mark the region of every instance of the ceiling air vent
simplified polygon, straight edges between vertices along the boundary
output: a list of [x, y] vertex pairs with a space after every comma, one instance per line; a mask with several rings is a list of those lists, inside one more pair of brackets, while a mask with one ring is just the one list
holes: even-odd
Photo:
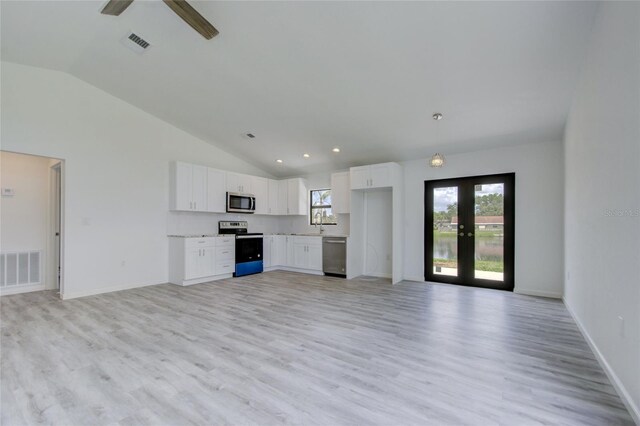
[[151, 44], [139, 35], [131, 32], [122, 40], [124, 45], [135, 52], [140, 54], [144, 53], [147, 49], [151, 47]]
[[131, 33], [128, 38], [128, 39], [132, 41], [144, 49], [145, 49], [151, 45], [146, 41], [140, 37], [133, 33]]

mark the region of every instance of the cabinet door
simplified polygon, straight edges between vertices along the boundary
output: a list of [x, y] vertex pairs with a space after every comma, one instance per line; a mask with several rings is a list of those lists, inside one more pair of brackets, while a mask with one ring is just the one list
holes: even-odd
[[371, 166], [371, 174], [370, 187], [382, 188], [383, 187], [392, 187], [392, 172], [391, 168], [389, 164], [377, 164]]
[[175, 165], [174, 172], [172, 178], [176, 180], [172, 183], [174, 191], [173, 197], [174, 201], [171, 209], [178, 210], [192, 210], [192, 196], [193, 174], [193, 169], [191, 164], [177, 162]]
[[271, 267], [273, 264], [273, 236], [265, 236], [263, 239], [263, 268]]
[[206, 211], [207, 209], [206, 203], [207, 197], [207, 167], [194, 165], [192, 166], [193, 174], [192, 194], [193, 210], [198, 211]]
[[219, 170], [208, 168], [207, 171], [207, 212], [213, 212], [222, 213], [226, 212], [226, 172]]
[[[322, 243], [321, 241], [315, 242], [307, 244], [307, 251], [308, 259], [307, 268], [313, 270], [318, 271], [322, 271], [323, 267], [322, 250]], [[313, 237], [314, 240], [320, 238]]]
[[369, 187], [370, 177], [370, 166], [362, 166], [360, 167], [352, 167], [350, 170], [350, 177], [351, 189], [364, 189]]
[[294, 237], [292, 253], [293, 253], [293, 262], [292, 266], [296, 268], [307, 269], [308, 265], [308, 258], [307, 247], [306, 242], [304, 238]]
[[308, 198], [305, 181], [299, 178], [296, 178], [287, 180], [288, 186], [288, 215], [307, 215], [308, 208], [307, 207], [307, 202]]
[[291, 267], [295, 265], [294, 258], [294, 252], [295, 236], [285, 236], [285, 242], [286, 240], [285, 248], [284, 265]]
[[207, 247], [202, 249], [200, 260], [200, 272], [202, 277], [211, 276], [215, 275], [216, 269], [216, 251], [215, 247]]
[[254, 194], [253, 183], [254, 176], [242, 174], [237, 175], [239, 176], [240, 192], [250, 194]]
[[282, 266], [286, 265], [286, 236], [279, 235], [277, 236], [273, 236], [273, 242], [274, 240], [272, 255], [272, 265], [277, 266]]
[[278, 207], [279, 215], [288, 215], [288, 180], [282, 180], [278, 182]]
[[230, 172], [226, 172], [226, 187], [227, 192], [233, 192], [237, 193], [241, 192], [240, 187], [240, 175], [236, 173]]
[[339, 173], [333, 173], [331, 176], [331, 200], [333, 212], [337, 214], [344, 214], [350, 212], [350, 177], [349, 172], [343, 172]]
[[278, 205], [279, 190], [279, 186], [278, 181], [270, 179], [268, 181], [268, 210], [267, 214], [271, 215], [275, 215], [279, 214]]
[[185, 250], [185, 280], [193, 279], [201, 277], [201, 255], [203, 249], [199, 248], [189, 248]]
[[251, 193], [256, 196], [255, 214], [260, 214], [267, 215], [269, 210], [268, 201], [269, 197], [268, 195], [269, 191], [268, 184], [268, 179], [260, 177], [252, 177], [251, 187], [252, 191]]

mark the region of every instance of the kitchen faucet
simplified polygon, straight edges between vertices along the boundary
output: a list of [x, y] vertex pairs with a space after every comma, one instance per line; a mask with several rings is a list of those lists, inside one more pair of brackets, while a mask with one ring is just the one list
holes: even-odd
[[324, 232], [322, 220], [322, 216], [321, 212], [317, 212], [314, 217], [314, 226], [317, 230], [318, 220], [318, 215], [320, 215], [320, 229], [319, 233], [322, 234]]

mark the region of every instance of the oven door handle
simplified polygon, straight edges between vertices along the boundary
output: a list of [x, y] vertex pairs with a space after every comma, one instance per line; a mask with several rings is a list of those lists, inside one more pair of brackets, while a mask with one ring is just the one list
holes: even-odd
[[263, 239], [263, 235], [248, 235], [246, 236], [242, 235], [238, 235], [237, 234], [236, 239], [249, 239], [256, 238]]

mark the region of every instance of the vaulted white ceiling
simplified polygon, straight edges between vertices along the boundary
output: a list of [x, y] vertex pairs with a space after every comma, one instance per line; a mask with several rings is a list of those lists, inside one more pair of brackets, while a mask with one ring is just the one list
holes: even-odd
[[[4, 60], [65, 71], [244, 159], [279, 177], [377, 162], [429, 157], [436, 150], [446, 154], [512, 144], [561, 139], [572, 95], [586, 50], [597, 3], [585, 2], [190, 2], [221, 34], [208, 42], [188, 26], [160, 1], [136, 0], [119, 18], [99, 14], [105, 2], [85, 1], [1, 1], [1, 55]], [[120, 41], [131, 30], [153, 44], [142, 56], [127, 49]], [[442, 111], [439, 133], [430, 115]], [[251, 140], [242, 136], [249, 131], [257, 136]], [[336, 146], [342, 150], [338, 155], [330, 151]]]

